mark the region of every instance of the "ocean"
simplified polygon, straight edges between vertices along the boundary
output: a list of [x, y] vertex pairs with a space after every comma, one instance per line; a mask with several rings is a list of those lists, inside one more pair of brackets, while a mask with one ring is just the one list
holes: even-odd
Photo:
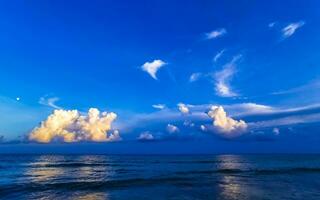
[[0, 155], [0, 199], [65, 199], [95, 200], [106, 199], [176, 199], [210, 199], [233, 200], [251, 199], [255, 200], [298, 199], [310, 200], [315, 199], [320, 199], [320, 155], [152, 155], [144, 156], [140, 155], [134, 156], [130, 155]]

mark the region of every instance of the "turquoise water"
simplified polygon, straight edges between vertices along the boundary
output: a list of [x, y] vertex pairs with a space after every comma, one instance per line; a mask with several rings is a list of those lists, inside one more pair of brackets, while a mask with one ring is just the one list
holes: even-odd
[[85, 155], [0, 155], [0, 199], [137, 199], [256, 199], [320, 199], [320, 155], [225, 155], [179, 156], [133, 156]]

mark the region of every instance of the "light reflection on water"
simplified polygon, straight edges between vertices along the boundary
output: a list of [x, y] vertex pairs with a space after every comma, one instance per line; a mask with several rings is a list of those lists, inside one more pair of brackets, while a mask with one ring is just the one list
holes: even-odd
[[[246, 185], [244, 184], [240, 184], [238, 178], [239, 180], [239, 177], [226, 174], [222, 174], [221, 177], [219, 186], [221, 191], [219, 195], [223, 199], [236, 199], [240, 198], [241, 194], [244, 194], [246, 189]], [[243, 162], [240, 156], [234, 155], [222, 155], [217, 157], [222, 162], [219, 162], [219, 164], [217, 168], [221, 170], [231, 170], [244, 169], [245, 167]]]
[[[223, 200], [244, 199], [298, 199], [302, 197], [309, 199], [320, 199], [318, 190], [320, 183], [320, 156], [308, 157], [280, 157], [269, 156], [261, 157], [237, 155], [203, 156], [119, 156], [87, 155], [67, 156], [44, 155], [14, 158], [14, 156], [0, 157], [1, 166], [7, 167], [1, 171], [0, 192], [0, 197], [6, 197], [6, 199], [114, 199], [219, 199]], [[10, 159], [15, 161], [16, 165], [11, 165]], [[281, 193], [280, 190], [285, 190], [289, 193]], [[289, 170], [294, 169], [294, 174]]]
[[28, 167], [25, 172], [26, 177], [29, 177], [31, 182], [42, 182], [49, 181], [53, 179], [58, 179], [58, 178], [63, 176], [64, 174], [64, 168], [51, 168], [45, 167], [53, 163], [60, 162], [63, 157], [41, 156], [40, 157], [36, 157], [33, 162], [28, 163]]
[[89, 192], [91, 193], [83, 194], [75, 194], [70, 198], [73, 200], [108, 200], [109, 198], [107, 193], [105, 192]]

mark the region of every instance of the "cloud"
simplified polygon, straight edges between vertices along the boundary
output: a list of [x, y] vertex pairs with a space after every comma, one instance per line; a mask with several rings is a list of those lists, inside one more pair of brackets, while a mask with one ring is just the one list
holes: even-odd
[[279, 135], [280, 133], [280, 129], [278, 128], [273, 128], [272, 132], [276, 135]]
[[168, 124], [166, 130], [170, 133], [175, 133], [179, 132], [179, 128], [177, 126], [170, 124]]
[[55, 110], [45, 121], [41, 122], [40, 126], [33, 129], [29, 136], [29, 140], [44, 143], [48, 143], [55, 139], [61, 139], [65, 142], [90, 141], [97, 141], [95, 142], [120, 140], [119, 132], [116, 130], [108, 136], [107, 132], [111, 130], [111, 126], [112, 122], [116, 119], [117, 115], [114, 113], [101, 112], [95, 108], [90, 108], [87, 115], [81, 115], [79, 111], [75, 110]]
[[148, 132], [144, 132], [139, 135], [138, 140], [144, 141], [148, 141], [153, 140], [155, 139], [153, 135], [147, 131]]
[[166, 108], [166, 105], [164, 104], [156, 104], [152, 105], [152, 107], [158, 109], [162, 110]]
[[196, 124], [191, 121], [187, 120], [186, 119], [183, 123], [184, 126], [189, 127], [194, 127], [195, 125]]
[[[207, 108], [206, 106], [205, 110], [198, 111], [190, 114], [192, 112], [181, 113], [180, 109], [174, 108], [168, 108], [161, 110], [149, 113], [124, 113], [124, 115], [121, 115], [121, 120], [115, 122], [115, 127], [121, 130], [121, 132], [132, 132], [136, 130], [140, 130], [145, 129], [146, 126], [155, 127], [164, 127], [156, 125], [162, 124], [166, 125], [173, 122], [178, 123], [182, 123], [187, 120], [192, 121], [197, 120], [208, 120], [208, 115], [204, 112]], [[193, 107], [190, 105], [183, 105], [188, 106]], [[188, 111], [190, 109], [187, 107]]]
[[207, 129], [205, 125], [200, 125], [200, 130], [203, 131], [207, 131]]
[[298, 87], [291, 88], [286, 90], [279, 91], [271, 93], [271, 95], [279, 95], [290, 94], [306, 92], [310, 93], [310, 90], [314, 90], [318, 91], [318, 90], [320, 87], [320, 80], [314, 80], [306, 84], [298, 86]]
[[153, 78], [157, 80], [157, 76], [156, 75], [157, 71], [166, 64], [164, 61], [160, 60], [155, 60], [152, 62], [148, 62], [144, 63], [141, 67], [142, 70], [146, 72]]
[[227, 116], [227, 114], [224, 110], [222, 106], [212, 106], [208, 113], [207, 113], [209, 117], [213, 119], [213, 125], [216, 129], [218, 132], [223, 133], [224, 136], [231, 137], [238, 135], [246, 131], [248, 126], [247, 125], [243, 120], [239, 120], [239, 121], [233, 119]]
[[179, 110], [182, 114], [188, 114], [190, 112], [188, 106], [182, 103], [180, 103], [177, 105]]
[[189, 79], [189, 82], [194, 82], [198, 80], [202, 75], [202, 73], [192, 73]]
[[269, 29], [270, 28], [273, 28], [276, 24], [278, 22], [272, 22], [268, 24]]
[[223, 107], [234, 116], [242, 116], [256, 114], [265, 114], [272, 113], [276, 111], [276, 109], [270, 106], [260, 104], [252, 103], [239, 103], [241, 104], [236, 104], [226, 105]]
[[241, 55], [237, 55], [239, 56], [235, 56], [230, 62], [225, 65], [224, 66], [222, 70], [215, 73], [214, 75], [215, 83], [215, 87], [216, 93], [218, 96], [225, 97], [234, 97], [239, 95], [233, 91], [232, 90], [229, 83], [236, 72], [235, 65], [235, 64], [241, 57]]
[[214, 62], [217, 62], [220, 57], [224, 54], [225, 50], [224, 48], [223, 50], [219, 51], [214, 57]]
[[298, 115], [289, 116], [278, 118], [267, 120], [263, 120], [255, 122], [250, 123], [250, 127], [253, 129], [258, 129], [271, 127], [278, 126], [282, 126], [299, 124], [310, 123], [320, 122], [320, 114], [318, 113], [314, 114], [306, 114], [302, 115], [296, 114]]
[[60, 109], [62, 108], [58, 106], [57, 107], [56, 102], [60, 100], [59, 99], [58, 97], [49, 97], [43, 96], [45, 97], [41, 97], [39, 100], [39, 104], [51, 107], [55, 109]]
[[118, 141], [123, 139], [120, 137], [120, 133], [119, 130], [115, 130], [109, 135], [108, 140], [109, 141]]
[[222, 36], [226, 34], [227, 32], [225, 28], [219, 28], [221, 29], [217, 29], [212, 31], [208, 33], [206, 33], [206, 39], [214, 39]]
[[287, 38], [293, 35], [297, 29], [301, 28], [305, 23], [304, 21], [298, 21], [300, 22], [292, 23], [288, 24], [287, 26], [282, 29], [282, 33], [284, 38]]

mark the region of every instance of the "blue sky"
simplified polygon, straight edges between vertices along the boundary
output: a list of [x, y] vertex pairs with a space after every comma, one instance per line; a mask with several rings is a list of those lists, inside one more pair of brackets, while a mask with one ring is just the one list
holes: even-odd
[[[115, 1], [54, 1], [16, 2], [4, 1], [0, 3], [0, 117], [0, 133], [3, 142], [0, 151], [7, 151], [26, 145], [35, 151], [43, 151], [56, 145], [63, 145], [66, 150], [78, 145], [85, 150], [101, 145], [113, 152], [129, 152], [134, 148], [138, 152], [170, 152], [177, 148], [186, 153], [191, 146], [198, 152], [238, 152], [248, 145], [248, 152], [267, 152], [270, 146], [277, 151], [307, 151], [316, 152], [320, 150], [313, 141], [320, 141], [318, 134], [320, 118], [319, 92], [320, 84], [319, 52], [320, 38], [320, 6], [318, 1], [236, 1], [177, 1], [137, 1], [133, 2]], [[55, 109], [76, 110], [83, 120], [75, 119], [68, 126], [61, 128], [77, 135], [69, 142], [61, 144], [53, 138], [39, 150], [35, 141], [30, 140], [30, 135]], [[84, 129], [90, 122], [87, 112], [92, 107], [101, 111], [114, 112], [118, 118], [107, 121], [111, 126], [98, 129], [111, 135], [116, 130], [122, 140], [112, 141], [107, 137], [104, 142], [96, 144], [90, 131]], [[47, 125], [43, 130], [57, 132]], [[300, 147], [301, 139], [305, 143]], [[104, 117], [101, 113], [101, 124]], [[216, 106], [222, 106], [219, 111]]]

